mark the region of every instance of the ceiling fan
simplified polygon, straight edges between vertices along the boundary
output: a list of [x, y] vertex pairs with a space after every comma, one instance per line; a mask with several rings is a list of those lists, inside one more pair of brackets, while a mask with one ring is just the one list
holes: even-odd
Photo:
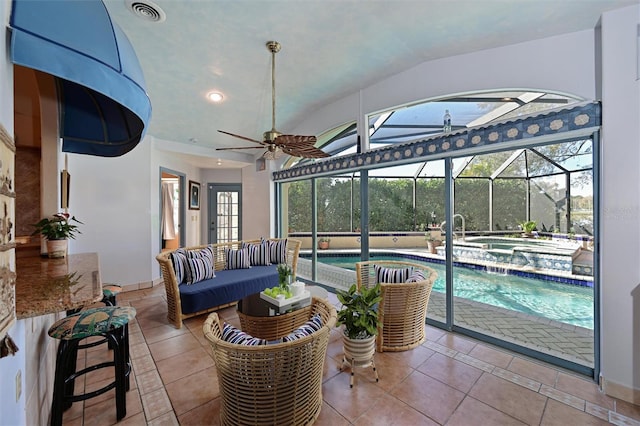
[[262, 146], [252, 146], [225, 148], [217, 148], [217, 150], [253, 149], [265, 147], [267, 148], [262, 157], [266, 159], [274, 159], [278, 158], [284, 153], [295, 157], [312, 158], [318, 158], [327, 157], [330, 155], [315, 147], [316, 140], [316, 136], [288, 135], [282, 134], [275, 129], [275, 54], [280, 51], [281, 47], [280, 43], [273, 41], [267, 41], [266, 46], [272, 55], [272, 129], [263, 133], [263, 139], [262, 141], [220, 130], [217, 131], [225, 134], [258, 144]]

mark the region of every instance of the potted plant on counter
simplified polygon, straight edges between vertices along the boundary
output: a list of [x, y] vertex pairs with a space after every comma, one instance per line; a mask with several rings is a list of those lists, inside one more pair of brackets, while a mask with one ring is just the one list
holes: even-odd
[[57, 213], [52, 216], [44, 218], [32, 226], [36, 228], [32, 235], [41, 235], [47, 240], [47, 252], [49, 258], [61, 258], [66, 257], [68, 243], [68, 239], [73, 239], [77, 233], [81, 233], [78, 228], [74, 223], [82, 224], [83, 223], [67, 213]]
[[519, 224], [523, 231], [523, 237], [529, 238], [533, 237], [533, 232], [535, 231], [537, 224], [535, 221], [526, 221]]
[[350, 363], [352, 369], [356, 365], [366, 367], [371, 363], [375, 352], [375, 341], [380, 323], [378, 315], [378, 307], [381, 300], [381, 287], [379, 283], [373, 287], [357, 289], [356, 284], [352, 285], [348, 291], [339, 290], [335, 293], [342, 306], [338, 312], [336, 325], [344, 325], [343, 339], [344, 353], [344, 360]]
[[320, 237], [318, 240], [318, 248], [321, 249], [328, 249], [329, 247], [330, 238], [326, 237]]
[[437, 254], [437, 250], [436, 248], [440, 246], [442, 244], [442, 240], [436, 237], [434, 234], [437, 231], [427, 231], [425, 234], [425, 239], [427, 243], [428, 251], [432, 254]]

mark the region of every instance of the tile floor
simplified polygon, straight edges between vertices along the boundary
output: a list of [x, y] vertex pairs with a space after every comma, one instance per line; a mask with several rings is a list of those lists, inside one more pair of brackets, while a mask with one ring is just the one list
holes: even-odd
[[[406, 352], [375, 354], [380, 380], [376, 383], [371, 369], [357, 369], [354, 388], [349, 389], [349, 374], [338, 370], [342, 354], [341, 338], [336, 328], [332, 334], [327, 353], [323, 389], [324, 403], [316, 425], [564, 425], [594, 425], [599, 424], [640, 425], [640, 407], [603, 395], [591, 380], [480, 342], [432, 327], [427, 328], [427, 340], [422, 346]], [[137, 316], [130, 329], [130, 339], [133, 368], [131, 388], [127, 396], [127, 415], [118, 425], [218, 425], [220, 404], [216, 369], [201, 328], [206, 315], [190, 319], [179, 331], [167, 322], [163, 286], [119, 294], [118, 304], [136, 306]], [[111, 425], [116, 423], [113, 390], [98, 397], [74, 404], [64, 415], [64, 425]], [[103, 345], [79, 355], [79, 367], [83, 361], [90, 365], [104, 360], [108, 354]], [[97, 389], [110, 380], [105, 369], [87, 375], [83, 385], [88, 389]], [[234, 309], [228, 308], [218, 313], [226, 320], [239, 326]], [[330, 293], [330, 300], [337, 305], [337, 299]]]

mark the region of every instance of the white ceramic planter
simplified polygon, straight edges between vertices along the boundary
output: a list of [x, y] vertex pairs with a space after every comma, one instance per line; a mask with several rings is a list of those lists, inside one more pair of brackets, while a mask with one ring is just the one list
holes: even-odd
[[48, 258], [62, 258], [66, 257], [67, 252], [68, 240], [64, 239], [65, 240], [47, 240], [46, 244], [47, 246]]
[[345, 335], [343, 335], [344, 356], [348, 362], [354, 361], [359, 366], [367, 366], [373, 358], [375, 351], [375, 342], [376, 336], [371, 336], [364, 339], [351, 339]]

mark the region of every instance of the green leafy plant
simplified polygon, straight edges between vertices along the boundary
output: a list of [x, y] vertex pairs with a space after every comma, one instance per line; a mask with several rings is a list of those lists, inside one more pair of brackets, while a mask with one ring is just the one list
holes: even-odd
[[375, 286], [370, 288], [363, 288], [358, 292], [357, 287], [354, 283], [347, 291], [342, 290], [338, 290], [336, 294], [342, 306], [337, 315], [337, 325], [345, 324], [345, 334], [352, 339], [366, 338], [377, 334], [377, 329], [379, 325], [378, 308], [381, 297], [381, 287], [379, 283]]
[[286, 264], [282, 263], [277, 265], [277, 270], [279, 278], [279, 283], [280, 287], [284, 290], [288, 290], [289, 278], [292, 274], [292, 270], [290, 266]]
[[40, 221], [32, 225], [36, 228], [32, 235], [36, 235], [40, 234], [49, 240], [53, 240], [74, 239], [76, 234], [82, 233], [78, 228], [79, 227], [71, 222], [83, 224], [73, 216], [71, 216], [67, 213], [56, 213], [55, 215], [41, 219]]
[[525, 233], [529, 234], [533, 232], [536, 228], [537, 224], [535, 221], [526, 221], [521, 223], [520, 222], [520, 226]]

